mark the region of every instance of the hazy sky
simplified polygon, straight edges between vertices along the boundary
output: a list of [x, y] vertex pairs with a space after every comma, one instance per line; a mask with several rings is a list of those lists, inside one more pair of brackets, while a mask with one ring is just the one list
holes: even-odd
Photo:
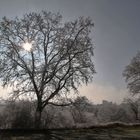
[[95, 66], [97, 73], [94, 77], [94, 81], [87, 87], [83, 86], [80, 90], [82, 95], [86, 95], [96, 103], [100, 103], [103, 99], [107, 100], [111, 100], [114, 102], [120, 102], [126, 95], [126, 85], [124, 80], [122, 76], [122, 73], [125, 67], [136, 54], [139, 49], [140, 51], [140, 15], [139, 17], [140, 11], [140, 0], [0, 0], [0, 18], [4, 16], [13, 17], [22, 15], [31, 11], [39, 12], [42, 10], [46, 10], [54, 12], [60, 12], [63, 16], [65, 20], [72, 20], [80, 16], [85, 16], [85, 17], [89, 16], [94, 20], [95, 26], [92, 32], [92, 37], [95, 47], [94, 54], [95, 52], [94, 60]]

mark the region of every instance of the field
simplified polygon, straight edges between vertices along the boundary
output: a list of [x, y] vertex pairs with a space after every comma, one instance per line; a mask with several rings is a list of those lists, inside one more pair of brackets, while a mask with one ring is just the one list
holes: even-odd
[[85, 129], [71, 129], [53, 130], [0, 130], [0, 140], [140, 140], [140, 126], [122, 127], [118, 126], [112, 127], [97, 127]]

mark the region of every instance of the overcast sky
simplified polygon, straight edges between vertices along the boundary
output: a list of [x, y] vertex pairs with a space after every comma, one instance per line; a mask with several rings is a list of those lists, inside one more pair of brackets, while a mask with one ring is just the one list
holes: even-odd
[[65, 20], [72, 20], [78, 18], [79, 16], [83, 16], [87, 17], [89, 16], [93, 19], [95, 26], [92, 32], [91, 38], [92, 37], [95, 48], [94, 53], [95, 53], [94, 60], [95, 66], [97, 73], [94, 77], [94, 81], [88, 87], [84, 86], [80, 89], [80, 93], [89, 97], [92, 101], [96, 103], [100, 103], [103, 99], [119, 103], [123, 98], [123, 97], [127, 96], [126, 85], [124, 80], [122, 76], [122, 73], [125, 67], [136, 54], [139, 49], [140, 51], [140, 15], [139, 17], [140, 11], [140, 0], [0, 0], [0, 18], [4, 16], [13, 17], [17, 16], [21, 16], [26, 13], [33, 11], [39, 12], [42, 10], [47, 10], [53, 12], [60, 12], [63, 16]]

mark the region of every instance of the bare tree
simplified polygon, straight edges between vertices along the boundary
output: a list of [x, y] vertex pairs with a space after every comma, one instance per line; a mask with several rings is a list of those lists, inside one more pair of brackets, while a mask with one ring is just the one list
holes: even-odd
[[9, 85], [13, 87], [13, 96], [16, 97], [23, 95], [35, 96], [37, 100], [36, 115], [36, 127], [40, 127], [41, 119], [41, 114], [45, 106], [49, 104], [55, 104], [58, 98], [64, 95], [69, 94], [72, 90], [76, 92], [78, 87], [81, 83], [87, 83], [91, 81], [95, 72], [94, 65], [92, 61], [93, 51], [93, 47], [92, 42], [90, 36], [91, 29], [93, 26], [91, 19], [81, 17], [74, 21], [70, 22], [62, 22], [62, 17], [59, 13], [55, 14], [50, 12], [43, 11], [40, 13], [30, 13], [25, 15], [21, 18], [9, 19], [4, 17], [0, 23], [0, 78], [3, 83], [4, 87]]
[[127, 65], [123, 73], [124, 78], [125, 77], [127, 84], [127, 86], [131, 93], [133, 93], [133, 95], [138, 94], [140, 94], [140, 52], [138, 52], [136, 56], [132, 59], [129, 65]]
[[140, 98], [128, 98], [123, 100], [125, 101], [123, 102], [127, 103], [130, 107], [130, 108], [134, 115], [135, 120], [139, 122], [139, 112], [140, 102]]
[[92, 103], [84, 96], [78, 96], [74, 101], [72, 106], [70, 106], [70, 111], [72, 116], [75, 123], [78, 123], [76, 122], [81, 123], [86, 122], [86, 120], [84, 112], [91, 112], [92, 108]]

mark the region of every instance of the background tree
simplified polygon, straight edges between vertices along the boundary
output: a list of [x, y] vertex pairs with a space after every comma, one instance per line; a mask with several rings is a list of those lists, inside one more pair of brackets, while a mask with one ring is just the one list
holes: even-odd
[[35, 120], [36, 124], [36, 127], [40, 127], [41, 119], [41, 114], [45, 106], [49, 104], [55, 104], [58, 99], [65, 95], [70, 93], [72, 90], [76, 92], [78, 87], [81, 83], [87, 83], [91, 81], [95, 72], [94, 67], [92, 60], [93, 52], [93, 46], [90, 37], [90, 32], [93, 25], [92, 21], [88, 18], [81, 17], [74, 21], [70, 22], [62, 22], [62, 17], [59, 13], [55, 14], [50, 12], [43, 11], [40, 13], [30, 13], [25, 15], [21, 18], [9, 19], [5, 17], [1, 20], [0, 25], [0, 78], [3, 83], [4, 87], [9, 85], [13, 87], [13, 96], [16, 97], [23, 95], [27, 95], [36, 97], [37, 101]]
[[114, 114], [111, 114], [110, 121], [111, 122], [123, 122], [127, 123], [130, 122], [130, 121], [126, 112], [125, 108], [119, 107], [117, 108], [119, 109], [116, 109]]
[[127, 86], [130, 91], [133, 95], [138, 94], [140, 93], [140, 52], [138, 52], [136, 56], [132, 59], [129, 65], [127, 65], [123, 73], [123, 77], [124, 76], [127, 83]]
[[33, 128], [34, 121], [33, 117], [33, 113], [34, 111], [32, 105], [33, 107], [33, 103], [29, 101], [22, 100], [18, 101], [11, 100], [7, 100], [2, 103], [1, 102], [0, 109], [1, 109], [0, 114], [0, 128], [4, 129], [11, 128]]
[[86, 117], [86, 114], [90, 112], [93, 112], [93, 104], [84, 96], [78, 96], [74, 101], [72, 106], [70, 106], [70, 111], [72, 116], [75, 123], [75, 124], [78, 123], [84, 123], [88, 121]]
[[[14, 108], [12, 109], [11, 107], [12, 114], [8, 114], [11, 115], [12, 115], [13, 119], [11, 125], [12, 128], [26, 128], [30, 129], [28, 128], [33, 128], [33, 117], [32, 113], [33, 111], [32, 104], [31, 102], [22, 100], [23, 101], [19, 101], [14, 103]], [[10, 110], [10, 107], [9, 108]]]
[[91, 105], [88, 99], [84, 96], [81, 96], [77, 97], [74, 101], [72, 106], [70, 106], [70, 111], [72, 116], [75, 123], [79, 122], [82, 123], [86, 121], [85, 119], [84, 112], [85, 110], [89, 109], [89, 105], [90, 107]]
[[127, 98], [123, 100], [125, 101], [124, 102], [128, 104], [130, 108], [131, 111], [133, 112], [135, 121], [138, 122], [139, 122], [139, 114], [140, 102], [140, 98]]
[[98, 121], [104, 123], [111, 122], [112, 120], [112, 116], [115, 114], [113, 113], [118, 111], [118, 108], [116, 103], [114, 103], [110, 102], [105, 100], [104, 101], [103, 99], [102, 104], [97, 105], [98, 107], [98, 111], [97, 115]]

